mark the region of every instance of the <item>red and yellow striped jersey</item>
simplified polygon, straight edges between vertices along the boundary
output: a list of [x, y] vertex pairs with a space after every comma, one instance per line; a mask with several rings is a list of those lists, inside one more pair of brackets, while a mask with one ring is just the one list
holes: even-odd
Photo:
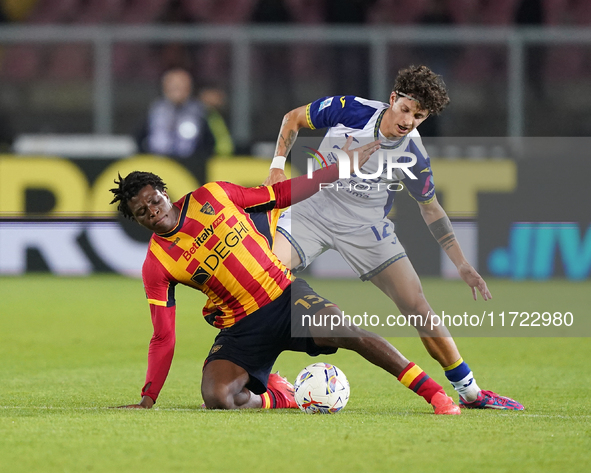
[[293, 280], [291, 273], [271, 251], [272, 240], [280, 210], [274, 210], [276, 198], [272, 187], [247, 188], [224, 182], [212, 182], [185, 196], [174, 204], [180, 209], [179, 221], [173, 230], [166, 234], [153, 234], [142, 272], [147, 297], [150, 304], [157, 306], [174, 307], [174, 287], [178, 283], [193, 287], [205, 293], [210, 298], [203, 311], [204, 316], [217, 328], [229, 327], [244, 317], [277, 298]]

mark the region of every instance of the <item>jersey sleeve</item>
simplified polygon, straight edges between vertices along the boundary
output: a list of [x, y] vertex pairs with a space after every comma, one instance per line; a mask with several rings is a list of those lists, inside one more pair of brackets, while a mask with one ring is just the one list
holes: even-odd
[[153, 254], [149, 251], [142, 269], [142, 277], [145, 291], [148, 302], [152, 305], [168, 307], [173, 307], [175, 304], [175, 289], [176, 283]]
[[148, 366], [145, 384], [142, 390], [142, 396], [148, 396], [156, 401], [169, 372], [173, 358], [176, 338], [175, 331], [175, 305], [174, 292], [175, 282], [170, 279], [153, 254], [149, 252], [143, 267], [142, 274], [145, 289], [149, 304], [152, 322], [154, 330], [150, 341], [148, 353]]
[[262, 186], [249, 188], [226, 182], [218, 182], [217, 184], [224, 189], [227, 195], [234, 204], [239, 207], [250, 213], [259, 212], [266, 212], [276, 207], [276, 196], [273, 186]]
[[321, 183], [333, 183], [338, 177], [338, 166], [334, 164], [327, 167], [315, 171], [311, 179], [304, 175], [277, 183], [270, 186], [263, 186], [252, 188], [248, 188], [225, 182], [218, 183], [225, 191], [231, 200], [238, 206], [250, 213], [255, 212], [266, 212], [275, 208], [285, 208], [309, 197], [318, 191]]
[[[412, 137], [409, 141], [406, 151], [414, 154], [417, 159], [417, 163], [409, 169], [417, 179], [412, 179], [408, 176], [404, 179], [404, 183], [410, 195], [418, 202], [422, 204], [427, 204], [432, 202], [435, 198], [435, 189], [430, 159], [419, 137]], [[409, 161], [410, 157], [403, 157], [398, 161]]]
[[334, 127], [340, 124], [352, 128], [362, 129], [377, 110], [373, 107], [362, 103], [354, 96], [334, 96], [319, 99], [309, 104], [306, 108], [306, 117], [308, 125], [311, 129]]
[[163, 386], [169, 372], [173, 358], [176, 339], [175, 332], [175, 307], [163, 307], [150, 304], [150, 310], [154, 331], [149, 345], [148, 356], [148, 366], [145, 384], [142, 390], [141, 396], [150, 396], [155, 402]]

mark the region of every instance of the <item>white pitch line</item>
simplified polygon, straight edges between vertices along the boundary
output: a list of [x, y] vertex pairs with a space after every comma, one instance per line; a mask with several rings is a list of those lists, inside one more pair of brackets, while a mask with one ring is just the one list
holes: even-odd
[[[48, 406], [0, 406], [0, 409], [6, 409], [4, 410], [15, 409], [26, 409], [49, 410], [105, 410], [120, 409], [116, 407], [101, 406], [103, 407], [70, 407]], [[200, 411], [205, 409], [198, 407], [194, 409], [188, 408], [163, 408], [158, 407], [150, 409], [157, 411]]]
[[67, 407], [45, 406], [0, 406], [0, 409], [27, 409], [50, 410], [91, 410], [106, 409], [103, 407]]
[[[22, 409], [53, 410], [108, 410], [119, 409], [114, 407], [68, 407], [46, 406], [0, 406], [0, 409], [6, 409], [4, 410], [15, 409], [13, 410]], [[494, 415], [499, 416], [527, 417], [542, 418], [580, 419], [587, 418], [591, 418], [591, 415], [563, 415], [541, 414], [515, 413], [505, 413], [497, 411]], [[151, 409], [154, 411], [169, 411], [204, 412], [208, 410], [200, 407], [192, 408], [168, 408], [156, 407]]]
[[506, 416], [529, 417], [555, 418], [573, 419], [582, 418], [591, 418], [591, 415], [561, 415], [539, 414], [529, 414], [525, 413], [521, 414], [509, 413], [499, 413], [496, 415]]

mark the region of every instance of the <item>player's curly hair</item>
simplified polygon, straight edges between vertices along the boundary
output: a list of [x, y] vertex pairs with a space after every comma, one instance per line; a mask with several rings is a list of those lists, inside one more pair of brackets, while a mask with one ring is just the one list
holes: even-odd
[[426, 66], [422, 65], [416, 66], [412, 65], [407, 68], [399, 70], [394, 86], [393, 91], [398, 91], [412, 96], [420, 102], [422, 108], [429, 111], [432, 114], [438, 115], [448, 105], [450, 101], [445, 84], [441, 76], [436, 74]]
[[114, 194], [114, 199], [109, 203], [113, 204], [118, 202], [118, 211], [126, 218], [134, 221], [134, 217], [129, 208], [128, 203], [132, 198], [136, 197], [145, 186], [150, 185], [156, 190], [163, 192], [166, 190], [166, 185], [161, 178], [157, 175], [149, 172], [133, 171], [123, 178], [118, 174], [118, 180], [113, 180], [117, 187], [109, 190]]

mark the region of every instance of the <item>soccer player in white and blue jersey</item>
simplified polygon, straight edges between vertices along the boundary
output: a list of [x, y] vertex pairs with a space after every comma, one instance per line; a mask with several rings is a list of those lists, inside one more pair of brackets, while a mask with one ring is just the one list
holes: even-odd
[[[308, 199], [293, 206], [280, 219], [274, 250], [282, 262], [292, 269], [304, 268], [328, 248], [336, 249], [363, 281], [369, 280], [391, 298], [405, 316], [421, 314], [424, 320], [434, 313], [423, 293], [420, 281], [394, 231], [394, 224], [387, 218], [400, 181], [418, 203], [422, 217], [435, 238], [455, 265], [461, 278], [471, 287], [475, 301], [479, 292], [485, 301], [492, 297], [485, 281], [466, 259], [455, 236], [450, 220], [437, 199], [429, 158], [422, 144], [417, 128], [431, 114], [439, 114], [450, 102], [442, 79], [425, 66], [412, 66], [400, 71], [388, 103], [351, 96], [325, 97], [286, 113], [283, 121], [267, 185], [286, 179], [282, 166], [301, 128], [328, 130], [320, 147], [320, 151], [343, 147], [348, 140], [364, 145], [378, 139], [382, 149], [397, 151], [401, 155], [400, 162], [409, 162], [411, 154], [416, 156], [416, 163], [409, 168], [416, 180], [396, 168], [388, 179], [386, 168], [376, 152], [361, 169], [364, 175], [376, 173], [377, 178], [363, 179], [354, 174], [348, 179], [342, 179]], [[441, 364], [446, 376], [458, 393], [462, 407], [520, 410], [524, 407], [512, 399], [479, 388], [467, 363], [463, 360], [453, 339], [445, 326], [416, 325], [422, 341], [430, 355]], [[325, 154], [329, 163], [336, 161], [337, 157], [329, 152]]]

